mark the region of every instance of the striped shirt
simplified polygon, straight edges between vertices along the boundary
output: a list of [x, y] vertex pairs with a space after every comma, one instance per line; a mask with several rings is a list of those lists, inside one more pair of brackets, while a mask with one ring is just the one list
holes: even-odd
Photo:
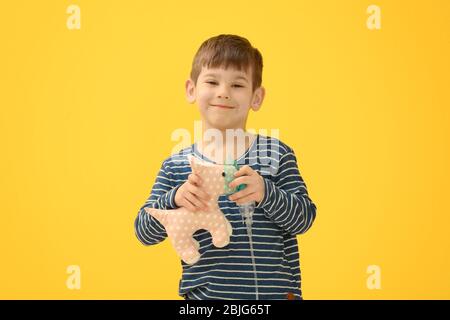
[[[251, 145], [237, 161], [240, 166], [247, 164], [264, 178], [265, 192], [263, 200], [256, 204], [253, 216], [252, 233], [252, 251], [250, 244], [249, 237], [237, 204], [224, 195], [220, 196], [218, 200], [220, 208], [230, 223], [233, 229], [229, 245], [223, 248], [217, 248], [212, 244], [210, 232], [199, 230], [192, 235], [199, 244], [200, 260], [195, 264], [189, 265], [180, 260], [182, 265], [182, 276], [179, 286], [179, 295], [187, 299], [285, 299], [289, 298], [302, 299], [301, 280], [298, 245], [296, 235], [305, 233], [313, 224], [316, 214], [316, 207], [308, 195], [306, 186], [299, 172], [296, 157], [293, 150], [278, 139], [258, 134]], [[154, 245], [166, 239], [167, 234], [163, 226], [154, 218], [145, 212], [144, 208], [175, 209], [174, 196], [180, 185], [186, 181], [191, 171], [187, 156], [191, 154], [206, 161], [214, 162], [202, 155], [195, 143], [164, 160], [149, 197], [138, 213], [134, 226], [137, 238], [145, 245]]]

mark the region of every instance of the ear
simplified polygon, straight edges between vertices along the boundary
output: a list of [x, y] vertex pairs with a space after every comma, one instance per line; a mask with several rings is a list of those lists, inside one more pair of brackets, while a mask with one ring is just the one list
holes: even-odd
[[255, 111], [258, 111], [260, 108], [263, 102], [265, 95], [265, 88], [261, 86], [262, 87], [257, 88], [254, 93], [253, 96], [251, 104], [251, 108]]
[[196, 90], [194, 81], [191, 80], [191, 79], [187, 79], [185, 83], [185, 88], [187, 101], [191, 104], [195, 102], [196, 100]]

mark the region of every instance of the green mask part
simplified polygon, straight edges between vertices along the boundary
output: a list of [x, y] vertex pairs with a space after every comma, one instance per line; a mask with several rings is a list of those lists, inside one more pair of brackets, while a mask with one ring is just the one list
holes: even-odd
[[239, 169], [239, 167], [236, 160], [227, 160], [227, 161], [224, 166], [224, 177], [225, 183], [224, 194], [229, 195], [242, 190], [247, 186], [245, 184], [241, 184], [238, 186], [234, 188], [229, 188], [228, 184], [235, 179], [234, 175]]

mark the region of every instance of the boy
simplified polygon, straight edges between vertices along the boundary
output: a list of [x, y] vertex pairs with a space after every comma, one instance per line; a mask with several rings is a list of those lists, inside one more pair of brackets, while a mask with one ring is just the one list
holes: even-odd
[[[167, 158], [163, 163], [149, 198], [141, 208], [135, 221], [135, 232], [138, 239], [145, 245], [157, 244], [167, 237], [164, 227], [154, 218], [145, 212], [144, 208], [174, 209], [182, 206], [194, 212], [207, 209], [208, 195], [202, 188], [203, 182], [198, 175], [192, 174], [187, 157], [188, 153], [211, 163], [224, 163], [231, 158], [241, 167], [230, 184], [231, 189], [241, 184], [247, 185], [244, 189], [229, 196], [222, 195], [219, 199], [219, 207], [233, 228], [229, 245], [223, 248], [215, 248], [211, 242], [211, 236], [206, 230], [200, 230], [193, 234], [200, 246], [201, 259], [195, 264], [189, 265], [182, 262], [183, 271], [178, 294], [186, 299], [302, 299], [299, 257], [296, 235], [306, 232], [314, 222], [317, 208], [308, 195], [305, 183], [300, 176], [294, 151], [278, 139], [245, 131], [247, 118], [250, 108], [257, 112], [263, 101], [266, 90], [261, 86], [263, 62], [260, 52], [250, 44], [247, 39], [234, 35], [220, 35], [207, 40], [201, 45], [194, 58], [190, 79], [186, 81], [186, 95], [190, 103], [197, 102], [202, 120], [202, 138], [191, 146]], [[239, 207], [252, 201], [255, 205], [250, 233], [243, 224]], [[225, 143], [207, 140], [207, 135], [210, 131], [219, 132]], [[234, 144], [235, 138], [227, 134], [230, 130], [241, 134], [241, 138]], [[222, 150], [227, 145], [227, 151]]]

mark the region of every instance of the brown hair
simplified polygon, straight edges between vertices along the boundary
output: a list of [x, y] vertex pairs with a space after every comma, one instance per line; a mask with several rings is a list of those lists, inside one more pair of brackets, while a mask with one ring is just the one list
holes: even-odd
[[195, 56], [193, 62], [190, 76], [192, 81], [196, 82], [203, 66], [210, 68], [215, 68], [222, 67], [226, 69], [231, 66], [241, 71], [247, 71], [250, 67], [253, 72], [252, 87], [253, 91], [257, 88], [261, 86], [262, 80], [262, 74], [263, 62], [261, 54], [256, 48], [252, 47], [251, 43], [245, 38], [236, 35], [222, 34], [208, 39], [202, 43]]

